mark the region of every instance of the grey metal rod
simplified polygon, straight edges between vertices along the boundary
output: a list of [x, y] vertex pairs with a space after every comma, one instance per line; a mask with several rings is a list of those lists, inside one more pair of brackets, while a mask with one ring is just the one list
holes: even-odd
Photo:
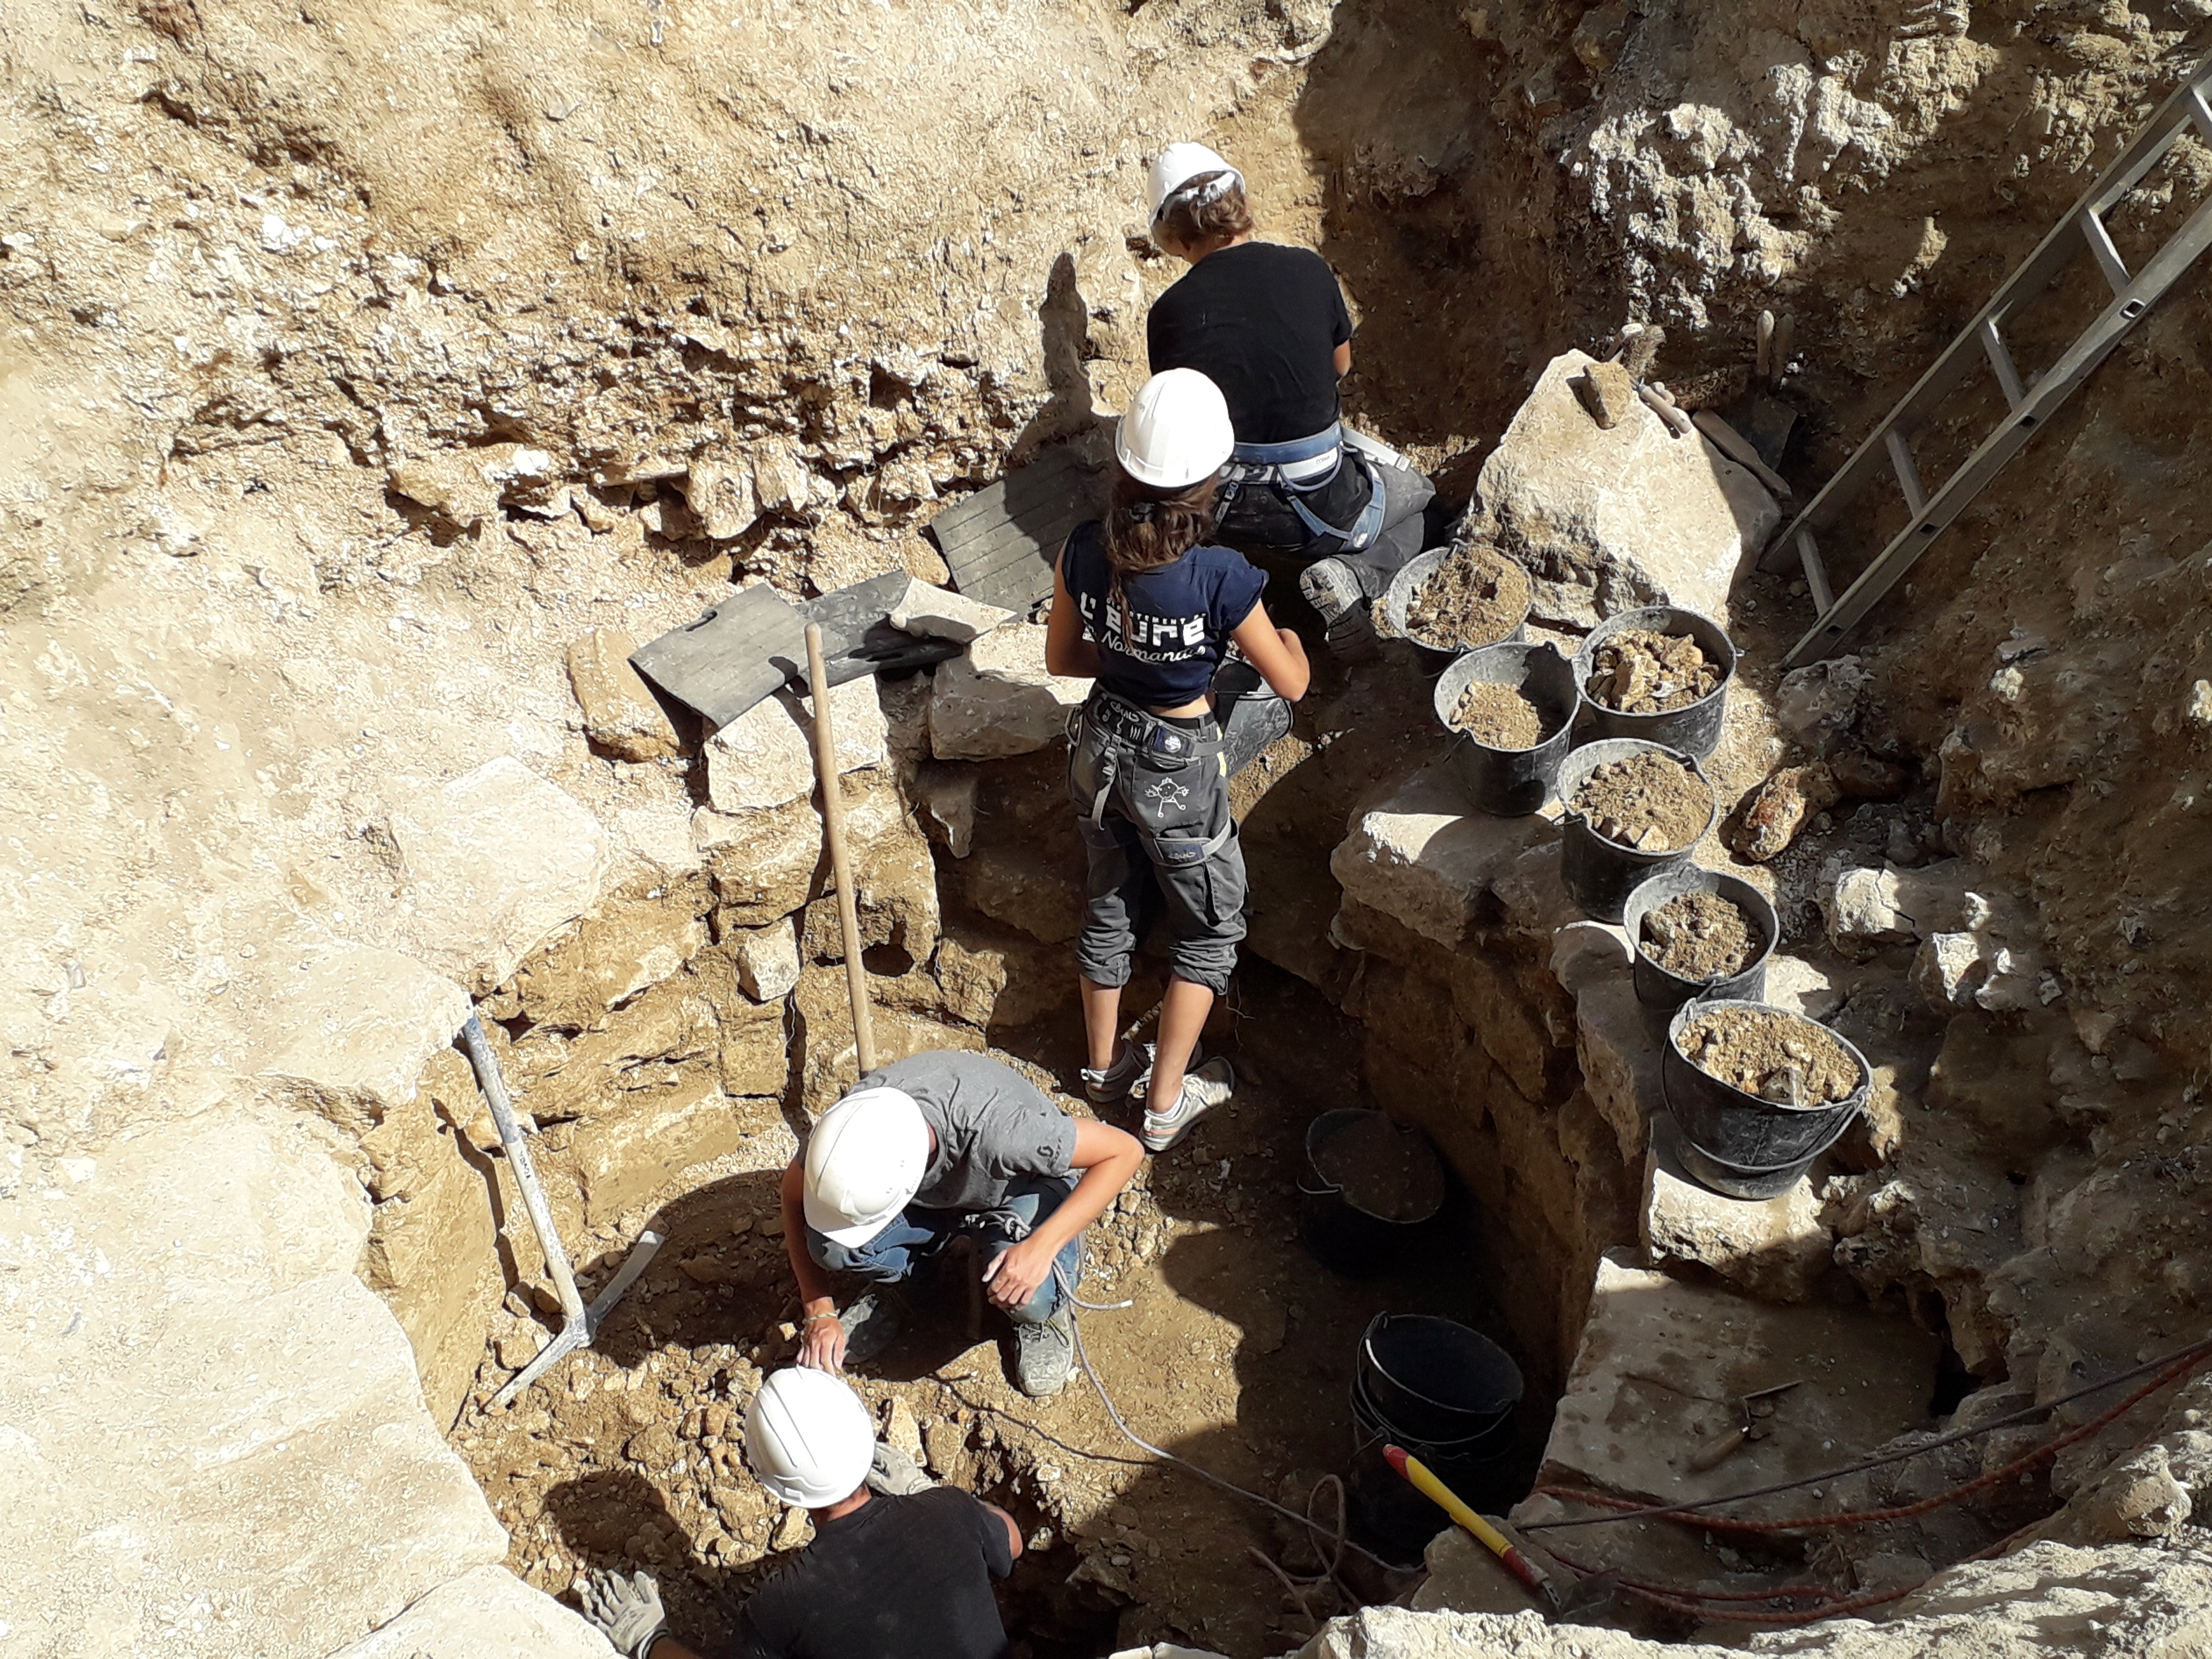
[[526, 1137], [518, 1123], [495, 1055], [491, 1051], [477, 1016], [473, 1013], [460, 1031], [460, 1040], [497, 1126], [501, 1139], [562, 1309], [564, 1329], [585, 1330], [586, 1313], [532, 1163]]

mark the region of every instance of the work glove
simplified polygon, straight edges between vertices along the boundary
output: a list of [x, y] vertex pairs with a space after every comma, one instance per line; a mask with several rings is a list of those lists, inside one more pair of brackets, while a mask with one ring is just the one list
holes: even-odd
[[884, 1442], [877, 1442], [873, 1448], [871, 1468], [865, 1483], [871, 1492], [882, 1496], [908, 1496], [929, 1489], [934, 1485], [907, 1454]]
[[669, 1632], [655, 1579], [642, 1569], [628, 1577], [617, 1571], [602, 1569], [588, 1571], [577, 1587], [584, 1617], [599, 1629], [611, 1644], [631, 1659], [642, 1659], [653, 1642]]

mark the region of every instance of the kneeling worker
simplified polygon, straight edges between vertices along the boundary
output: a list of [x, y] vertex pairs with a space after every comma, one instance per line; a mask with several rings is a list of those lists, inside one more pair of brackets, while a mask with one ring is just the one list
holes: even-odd
[[[784, 1174], [781, 1194], [786, 1245], [804, 1306], [799, 1365], [831, 1370], [874, 1357], [897, 1334], [902, 1319], [890, 1289], [960, 1234], [975, 1238], [988, 1297], [1013, 1322], [1018, 1340], [1016, 1385], [1034, 1398], [1061, 1389], [1073, 1369], [1073, 1336], [1067, 1297], [1079, 1272], [1079, 1233], [1113, 1202], [1143, 1161], [1138, 1141], [1120, 1128], [1067, 1115], [1012, 1068], [979, 1054], [927, 1050], [876, 1069], [823, 1115]], [[840, 1313], [823, 1269], [884, 1286]]]
[[[781, 1501], [810, 1510], [814, 1540], [745, 1601], [726, 1659], [1001, 1659], [1009, 1649], [991, 1583], [1007, 1577], [1024, 1547], [1016, 1524], [1007, 1513], [953, 1487], [932, 1485], [902, 1453], [876, 1443], [868, 1410], [848, 1384], [821, 1371], [793, 1369], [769, 1376], [746, 1411], [746, 1459], [761, 1484]], [[696, 1651], [670, 1637], [656, 1583], [649, 1574], [592, 1574], [579, 1589], [586, 1615], [629, 1659], [699, 1659]]]

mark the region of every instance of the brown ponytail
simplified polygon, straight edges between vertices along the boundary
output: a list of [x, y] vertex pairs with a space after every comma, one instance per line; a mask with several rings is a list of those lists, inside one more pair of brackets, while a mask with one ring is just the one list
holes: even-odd
[[1117, 466], [1115, 473], [1111, 504], [1104, 526], [1105, 549], [1111, 571], [1109, 593], [1121, 617], [1125, 646], [1133, 633], [1124, 579], [1170, 566], [1192, 548], [1205, 544], [1215, 530], [1218, 473], [1177, 490], [1161, 490], [1145, 486]]
[[1218, 196], [1200, 204], [1198, 199], [1208, 194], [1205, 186], [1224, 175], [1218, 172], [1198, 175], [1188, 181], [1165, 204], [1153, 230], [1155, 242], [1169, 239], [1186, 248], [1195, 248], [1214, 241], [1224, 242], [1251, 233], [1255, 226], [1242, 185], [1231, 184]]

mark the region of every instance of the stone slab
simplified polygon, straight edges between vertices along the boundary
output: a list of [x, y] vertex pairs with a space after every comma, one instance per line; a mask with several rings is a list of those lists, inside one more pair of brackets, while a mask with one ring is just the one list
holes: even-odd
[[[1713, 1285], [1688, 1284], [1637, 1266], [1616, 1250], [1600, 1261], [1582, 1342], [1556, 1413], [1540, 1480], [1644, 1498], [1680, 1500], [1715, 1496], [1814, 1474], [1928, 1425], [1940, 1342], [1907, 1321], [1863, 1307], [1773, 1306]], [[1735, 1403], [1745, 1394], [1795, 1380], [1799, 1384], [1777, 1402], [1767, 1437], [1747, 1444], [1716, 1468], [1699, 1473], [1687, 1466], [1740, 1421]], [[1796, 1514], [1807, 1502], [1801, 1492], [1741, 1505], [1735, 1512], [1751, 1516]]]
[[1832, 1265], [1833, 1240], [1820, 1218], [1821, 1209], [1809, 1178], [1802, 1176], [1787, 1193], [1755, 1202], [1731, 1199], [1699, 1186], [1682, 1168], [1677, 1149], [1679, 1133], [1670, 1115], [1654, 1118], [1646, 1153], [1640, 1235], [1647, 1265], [1659, 1268], [1671, 1262], [1697, 1263], [1754, 1297], [1782, 1304], [1811, 1300], [1825, 1272]]
[[[706, 743], [709, 803], [716, 811], [729, 813], [775, 808], [810, 795], [815, 787], [811, 701], [782, 690], [753, 705], [737, 719], [718, 728]], [[884, 764], [890, 756], [888, 731], [872, 676], [864, 677], [832, 688], [828, 695], [840, 775]]]
[[388, 1111], [412, 1098], [423, 1067], [437, 1052], [449, 1046], [472, 1009], [463, 987], [398, 951], [362, 949], [308, 960], [289, 977], [284, 1001], [289, 1038], [262, 1071], [283, 1096], [357, 1132], [373, 1125]]
[[717, 920], [724, 926], [750, 927], [764, 925], [795, 912], [806, 903], [817, 872], [828, 864], [823, 819], [809, 799], [799, 797], [774, 808], [725, 813], [703, 806], [692, 816], [693, 842], [705, 860], [720, 908]]
[[780, 1000], [798, 983], [799, 961], [794, 926], [786, 919], [759, 928], [739, 930], [730, 938], [729, 947], [741, 988], [746, 996], [760, 1002]]
[[1448, 769], [1438, 764], [1414, 775], [1382, 799], [1359, 813], [1350, 835], [1331, 853], [1330, 869], [1346, 895], [1449, 950], [1463, 945], [1491, 890], [1492, 881], [1532, 847], [1557, 833], [1543, 817], [1500, 818], [1475, 811]]
[[389, 829], [402, 862], [411, 913], [407, 926], [410, 954], [480, 995], [505, 982], [522, 960], [553, 932], [585, 913], [598, 898], [613, 861], [608, 840], [595, 817], [572, 797], [504, 755], [442, 785], [395, 786], [390, 798]]
[[517, 1579], [502, 1566], [485, 1565], [466, 1571], [435, 1589], [372, 1634], [343, 1648], [331, 1659], [612, 1659], [617, 1653], [596, 1628], [568, 1607]]
[[933, 754], [940, 760], [992, 760], [1032, 752], [1063, 738], [1069, 711], [1081, 704], [1091, 687], [1089, 679], [1052, 676], [1044, 667], [1044, 626], [1024, 623], [1001, 627], [974, 641], [962, 656], [939, 665], [936, 672], [930, 716]]
[[1596, 425], [1575, 394], [1571, 385], [1595, 361], [1578, 350], [1552, 360], [1481, 469], [1466, 532], [1490, 541], [1531, 571], [1538, 619], [1584, 627], [1620, 611], [1655, 604], [1681, 605], [1726, 623], [1729, 591], [1740, 569], [1760, 550], [1780, 521], [1779, 507], [1754, 476], [1698, 437], [1680, 438], [1641, 400], [1631, 400], [1610, 430]]
[[586, 1224], [598, 1225], [656, 1191], [684, 1170], [735, 1151], [742, 1135], [742, 1126], [718, 1081], [691, 1081], [665, 1091], [629, 1093], [578, 1126], [570, 1151], [582, 1185]]
[[967, 643], [1010, 621], [1014, 613], [911, 577], [903, 596], [890, 608], [888, 619], [896, 628], [917, 635]]
[[569, 644], [565, 658], [571, 688], [582, 714], [586, 733], [592, 743], [623, 760], [641, 763], [677, 754], [680, 746], [673, 725], [629, 659], [637, 643], [625, 630], [609, 628], [591, 629]]

